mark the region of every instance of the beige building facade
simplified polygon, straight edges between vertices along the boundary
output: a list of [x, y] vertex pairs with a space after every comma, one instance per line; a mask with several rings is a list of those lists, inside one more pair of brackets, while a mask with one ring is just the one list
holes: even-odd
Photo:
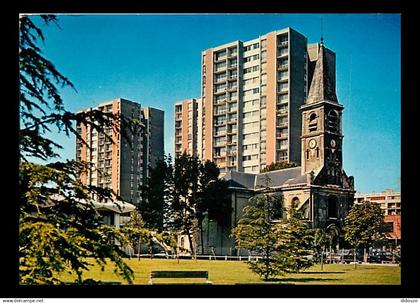
[[[163, 157], [163, 111], [150, 108], [143, 109], [139, 103], [120, 98], [101, 103], [94, 108], [85, 109], [81, 111], [98, 110], [140, 120], [142, 125], [131, 132], [121, 126], [119, 133], [110, 127], [104, 129], [105, 133], [111, 137], [112, 141], [103, 134], [99, 133], [88, 125], [78, 124], [76, 129], [86, 143], [76, 137], [76, 160], [90, 162], [89, 168], [80, 176], [82, 183], [111, 189], [122, 200], [136, 204], [140, 202], [142, 184], [144, 179], [147, 175], [149, 167], [153, 166], [153, 161]], [[131, 146], [122, 132], [126, 132], [131, 142]], [[156, 116], [156, 121], [150, 119]], [[158, 130], [160, 124], [161, 130]]]
[[197, 127], [198, 123], [198, 106], [200, 101], [193, 98], [180, 101], [175, 103], [175, 110], [174, 114], [175, 120], [175, 146], [174, 153], [176, 158], [185, 152], [190, 155], [197, 155], [198, 135], [198, 131]]
[[258, 173], [268, 164], [280, 162], [300, 162], [300, 151], [301, 119], [299, 108], [304, 103], [307, 93], [307, 38], [289, 27], [282, 30], [271, 32], [249, 41], [236, 41], [202, 51], [202, 116], [204, 120], [201, 125], [203, 132], [200, 141], [202, 147], [199, 152], [203, 159], [213, 160], [223, 173], [234, 170], [250, 173]]

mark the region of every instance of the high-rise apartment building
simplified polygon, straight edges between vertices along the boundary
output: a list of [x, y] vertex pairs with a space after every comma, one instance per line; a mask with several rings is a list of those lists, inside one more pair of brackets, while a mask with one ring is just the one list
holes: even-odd
[[198, 105], [200, 102], [200, 98], [197, 103], [197, 100], [193, 98], [192, 99], [188, 99], [175, 103], [175, 110], [174, 114], [175, 120], [175, 156], [179, 156], [185, 152], [190, 155], [197, 155], [197, 141], [198, 132], [197, 125], [199, 121], [198, 116]]
[[144, 166], [143, 167], [144, 177], [150, 177], [149, 173], [150, 171], [148, 166], [153, 167], [157, 161], [163, 159], [164, 155], [164, 111], [150, 107], [146, 107], [141, 109], [143, 114], [143, 120], [145, 131], [143, 138], [144, 162], [143, 160]]
[[198, 127], [202, 129], [202, 134], [197, 138], [201, 147], [198, 152], [203, 158], [216, 162], [223, 173], [233, 169], [244, 172], [257, 173], [267, 165], [279, 162], [293, 162], [300, 163], [301, 151], [300, 145], [301, 127], [301, 114], [298, 108], [304, 104], [307, 95], [308, 75], [307, 38], [289, 27], [282, 30], [271, 32], [249, 41], [235, 41], [202, 51], [202, 101], [201, 116], [203, 120]]
[[[99, 133], [88, 125], [82, 124], [77, 124], [77, 131], [86, 142], [86, 145], [80, 139], [76, 139], [76, 159], [85, 161], [91, 164], [87, 172], [80, 176], [83, 183], [111, 189], [124, 200], [136, 204], [140, 202], [141, 188], [144, 178], [148, 173], [148, 167], [153, 166], [156, 159], [163, 158], [163, 111], [151, 108], [142, 109], [139, 103], [119, 98], [111, 101], [101, 103], [96, 107], [83, 110], [88, 111], [95, 109], [105, 112], [110, 112], [116, 115], [120, 114], [125, 117], [138, 119], [142, 125], [134, 131], [128, 131], [123, 124], [117, 133], [111, 127], [104, 129], [105, 133], [112, 137], [113, 142], [103, 134]], [[127, 139], [122, 133], [126, 133]]]

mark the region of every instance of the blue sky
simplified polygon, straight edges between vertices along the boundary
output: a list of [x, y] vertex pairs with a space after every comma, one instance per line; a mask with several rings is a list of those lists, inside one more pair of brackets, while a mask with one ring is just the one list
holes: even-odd
[[[152, 106], [165, 111], [165, 153], [173, 153], [173, 102], [200, 95], [200, 56], [202, 50], [236, 40], [246, 41], [275, 30], [287, 27], [292, 27], [307, 37], [309, 43], [318, 42], [321, 34], [321, 21], [326, 46], [337, 53], [337, 93], [340, 103], [344, 105], [343, 132], [344, 136], [343, 153], [344, 168], [347, 174], [355, 176], [356, 190], [360, 192], [380, 192], [387, 188], [400, 190], [401, 159], [400, 63], [401, 59], [400, 14], [252, 14], [176, 15], [163, 14], [159, 15], [59, 15], [60, 29], [53, 25], [43, 28], [46, 41], [43, 47], [44, 54], [54, 63], [59, 70], [73, 82], [77, 90], [61, 89], [67, 110], [75, 111], [95, 105], [100, 102], [120, 97], [139, 102], [143, 106]], [[76, 138], [54, 133], [53, 138], [65, 148], [61, 151], [62, 159], [74, 159]]]

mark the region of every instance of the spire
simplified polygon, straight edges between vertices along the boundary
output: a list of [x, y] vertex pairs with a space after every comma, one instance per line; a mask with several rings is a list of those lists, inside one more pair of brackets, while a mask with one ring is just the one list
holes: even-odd
[[315, 64], [312, 80], [310, 84], [309, 92], [308, 97], [306, 103], [314, 103], [326, 100], [327, 101], [338, 102], [335, 90], [335, 76], [334, 63], [333, 58], [327, 58], [323, 41], [323, 37], [321, 37], [321, 41], [318, 47], [318, 58]]

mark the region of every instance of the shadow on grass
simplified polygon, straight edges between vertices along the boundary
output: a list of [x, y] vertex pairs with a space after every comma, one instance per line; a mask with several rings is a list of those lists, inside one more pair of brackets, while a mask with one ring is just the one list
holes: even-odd
[[274, 278], [276, 279], [271, 279], [266, 282], [281, 282], [279, 283], [288, 282], [303, 282], [301, 283], [310, 282], [315, 282], [338, 281], [343, 279], [320, 278]]
[[299, 273], [301, 274], [308, 275], [312, 275], [317, 274], [315, 275], [336, 274], [343, 274], [346, 272], [342, 271], [303, 271]]

